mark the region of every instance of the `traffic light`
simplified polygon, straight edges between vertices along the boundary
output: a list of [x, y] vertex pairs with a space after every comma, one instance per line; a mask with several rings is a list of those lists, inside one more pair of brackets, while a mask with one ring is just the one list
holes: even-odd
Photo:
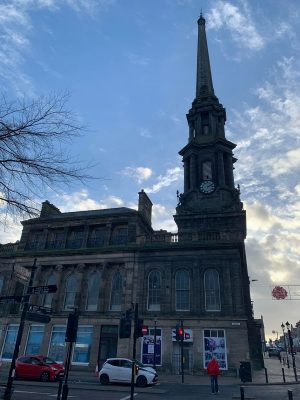
[[176, 341], [180, 341], [184, 339], [184, 330], [181, 326], [177, 325], [176, 326]]
[[75, 313], [70, 313], [68, 317], [67, 329], [66, 330], [65, 342], [76, 342], [77, 336], [78, 323], [78, 319], [79, 317], [78, 312], [73, 312]]
[[135, 338], [142, 337], [147, 334], [148, 330], [148, 326], [143, 325], [143, 319], [138, 319], [135, 328]]
[[130, 338], [131, 334], [131, 319], [127, 318], [124, 316], [122, 316], [120, 320], [119, 331], [119, 338]]

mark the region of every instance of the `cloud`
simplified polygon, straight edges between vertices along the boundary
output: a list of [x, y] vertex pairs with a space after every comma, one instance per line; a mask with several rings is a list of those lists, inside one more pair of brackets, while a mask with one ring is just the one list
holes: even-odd
[[135, 167], [137, 168], [130, 167], [126, 167], [121, 173], [122, 175], [133, 178], [134, 179], [139, 183], [143, 183], [142, 182], [147, 180], [151, 177], [153, 172], [152, 171], [150, 168], [146, 167]]
[[173, 217], [174, 211], [175, 213], [174, 207], [172, 207], [160, 204], [154, 204], [152, 210], [152, 223], [153, 227], [155, 230], [164, 229], [170, 232], [177, 232], [177, 226], [174, 221]]
[[183, 176], [183, 171], [180, 167], [176, 167], [172, 169], [168, 169], [165, 175], [162, 175], [158, 176], [157, 181], [153, 186], [149, 188], [145, 188], [146, 193], [156, 193], [160, 191], [161, 189], [169, 186], [173, 183], [182, 180]]
[[133, 64], [142, 66], [146, 66], [150, 63], [150, 59], [137, 54], [132, 53], [128, 53], [127, 56], [130, 62], [131, 63]]
[[230, 33], [233, 39], [239, 47], [243, 47], [255, 51], [261, 50], [265, 45], [265, 40], [258, 32], [252, 19], [249, 11], [245, 6], [243, 10], [229, 2], [218, 1], [214, 7], [210, 11], [207, 16], [207, 23], [208, 29], [213, 29], [218, 30], [223, 29], [227, 29]]
[[[2, 88], [13, 90], [19, 97], [25, 93], [30, 96], [35, 96], [34, 78], [23, 71], [23, 64], [26, 58], [31, 52], [32, 41], [36, 32], [34, 26], [31, 15], [40, 9], [44, 9], [50, 12], [57, 11], [63, 6], [67, 6], [80, 15], [85, 14], [92, 16], [100, 10], [115, 3], [115, 0], [11, 0], [4, 4], [0, 4], [0, 83]], [[47, 69], [47, 65], [43, 65], [43, 70]]]
[[150, 132], [147, 128], [140, 128], [139, 130], [140, 136], [144, 137], [145, 138], [152, 138], [152, 136]]

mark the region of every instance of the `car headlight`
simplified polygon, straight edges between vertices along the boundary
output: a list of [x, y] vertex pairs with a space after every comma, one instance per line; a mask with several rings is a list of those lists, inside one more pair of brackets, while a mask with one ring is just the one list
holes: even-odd
[[59, 369], [52, 367], [51, 368], [52, 371], [57, 371]]

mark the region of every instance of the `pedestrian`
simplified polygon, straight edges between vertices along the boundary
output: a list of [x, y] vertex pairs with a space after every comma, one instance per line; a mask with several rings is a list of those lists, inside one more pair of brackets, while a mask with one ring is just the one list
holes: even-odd
[[218, 363], [215, 357], [213, 356], [211, 360], [209, 362], [207, 366], [207, 372], [209, 376], [210, 374], [211, 380], [211, 386], [212, 394], [218, 394], [219, 392], [218, 381], [218, 377], [220, 374], [220, 368]]

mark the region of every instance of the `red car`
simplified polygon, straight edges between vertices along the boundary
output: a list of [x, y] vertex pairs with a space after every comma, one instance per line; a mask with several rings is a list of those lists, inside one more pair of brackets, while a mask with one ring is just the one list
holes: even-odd
[[15, 378], [38, 379], [42, 381], [55, 380], [62, 378], [64, 375], [65, 370], [63, 365], [58, 363], [52, 359], [48, 357], [40, 355], [23, 355], [17, 359], [16, 364]]

